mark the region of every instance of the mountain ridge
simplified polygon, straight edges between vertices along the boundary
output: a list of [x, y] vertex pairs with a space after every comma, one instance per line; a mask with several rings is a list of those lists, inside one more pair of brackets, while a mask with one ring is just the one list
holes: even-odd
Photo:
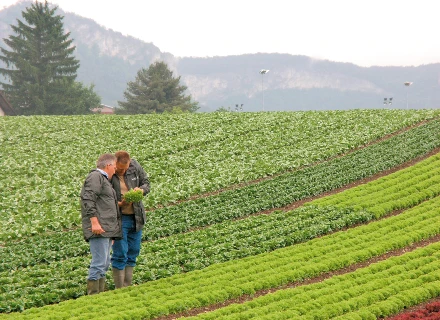
[[[156, 60], [165, 61], [176, 76], [181, 76], [182, 83], [188, 87], [188, 93], [201, 104], [201, 111], [214, 111], [222, 106], [234, 110], [236, 105], [244, 105], [243, 111], [312, 110], [366, 108], [416, 108], [438, 108], [440, 104], [440, 63], [409, 67], [362, 67], [354, 64], [315, 59], [307, 56], [276, 53], [258, 53], [232, 56], [198, 57], [176, 57], [171, 53], [163, 52], [152, 43], [128, 36], [100, 25], [92, 19], [82, 17], [74, 13], [64, 12], [60, 6], [56, 12], [64, 17], [65, 32], [70, 32], [76, 47], [75, 57], [80, 60], [81, 65], [78, 71], [78, 80], [88, 84], [93, 83], [104, 104], [117, 106], [117, 101], [121, 101], [128, 82], [134, 80], [137, 71], [148, 66]], [[0, 11], [0, 46], [7, 47], [2, 40], [12, 34], [10, 24], [15, 24], [17, 18], [21, 20], [21, 12], [32, 2], [22, 1]], [[393, 97], [393, 104], [384, 106], [383, 100]], [[263, 68], [271, 71], [263, 76], [258, 73]], [[406, 87], [402, 84], [407, 81], [415, 82], [411, 87]]]

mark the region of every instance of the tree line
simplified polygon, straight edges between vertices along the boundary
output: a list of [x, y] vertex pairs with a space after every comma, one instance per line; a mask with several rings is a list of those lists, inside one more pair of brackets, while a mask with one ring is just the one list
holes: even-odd
[[[47, 0], [43, 3], [36, 0], [32, 5], [22, 12], [23, 20], [17, 19], [16, 25], [11, 25], [13, 34], [3, 40], [9, 48], [0, 47], [0, 59], [5, 63], [5, 67], [0, 69], [0, 73], [4, 75], [6, 80], [0, 84], [5, 95], [18, 115], [62, 115], [85, 114], [91, 113], [93, 109], [100, 107], [101, 99], [94, 89], [94, 84], [88, 86], [76, 81], [77, 71], [81, 62], [74, 57], [75, 48], [69, 32], [64, 32], [63, 16], [56, 14], [57, 6], [50, 7]], [[193, 100], [190, 95], [185, 95], [186, 87], [180, 83], [180, 77], [175, 77], [165, 62], [156, 61], [147, 68], [141, 68], [133, 81], [128, 82], [124, 95], [125, 101], [118, 101], [117, 113], [126, 114], [132, 114], [196, 112], [199, 108], [197, 102]]]

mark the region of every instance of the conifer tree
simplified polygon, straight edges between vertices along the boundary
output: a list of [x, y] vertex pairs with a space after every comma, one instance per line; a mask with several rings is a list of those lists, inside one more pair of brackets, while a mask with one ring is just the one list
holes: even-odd
[[148, 69], [143, 68], [139, 70], [134, 81], [128, 82], [126, 91], [124, 92], [125, 102], [117, 101], [121, 108], [117, 111], [118, 113], [133, 114], [161, 113], [168, 112], [172, 113], [187, 112], [194, 112], [199, 108], [197, 102], [191, 100], [191, 95], [186, 96], [184, 93], [188, 87], [180, 84], [180, 77], [174, 78], [173, 73], [168, 67], [166, 63], [158, 61], [150, 65]]
[[76, 73], [80, 62], [74, 58], [73, 53], [76, 47], [71, 45], [73, 40], [69, 39], [70, 33], [64, 33], [63, 26], [63, 17], [55, 14], [57, 7], [50, 8], [47, 0], [43, 3], [36, 1], [22, 13], [24, 21], [17, 19], [17, 25], [11, 25], [14, 34], [4, 41], [11, 49], [0, 48], [0, 59], [6, 63], [7, 68], [0, 68], [0, 73], [4, 74], [9, 81], [1, 84], [13, 107], [20, 114], [61, 114], [84, 113], [72, 108], [72, 101], [64, 96], [66, 92], [71, 92], [77, 75]]

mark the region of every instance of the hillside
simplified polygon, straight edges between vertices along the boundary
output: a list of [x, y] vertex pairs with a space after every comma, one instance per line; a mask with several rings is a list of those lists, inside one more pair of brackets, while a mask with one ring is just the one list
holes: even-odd
[[[348, 111], [248, 113], [228, 113], [132, 116], [12, 117], [0, 118], [1, 163], [9, 172], [0, 179], [0, 216], [3, 222], [0, 231], [0, 281], [1, 285], [0, 319], [121, 319], [171, 319], [178, 315], [212, 319], [315, 316], [327, 314], [327, 318], [366, 316], [385, 317], [439, 296], [438, 217], [440, 186], [440, 112], [432, 110], [353, 110]], [[132, 287], [115, 290], [108, 274], [109, 291], [92, 297], [84, 296], [88, 259], [88, 246], [81, 237], [78, 200], [81, 184], [99, 154], [124, 148], [145, 167], [151, 180], [152, 193], [144, 199], [149, 219], [143, 234], [143, 243]], [[113, 131], [102, 131], [102, 127], [111, 127]], [[132, 130], [123, 130], [129, 123]]]
[[[261, 111], [264, 89], [265, 111], [347, 109], [360, 108], [364, 109], [383, 108], [383, 99], [393, 97], [393, 104], [385, 107], [392, 108], [439, 108], [440, 104], [439, 76], [440, 72], [440, 63], [413, 67], [376, 67], [364, 68], [352, 64], [313, 59], [309, 57], [274, 53], [260, 53], [235, 56], [200, 58], [182, 58], [163, 52], [153, 44], [104, 28], [92, 20], [67, 12], [59, 8], [58, 12], [65, 16], [65, 30], [70, 31], [77, 47], [76, 56], [82, 63], [78, 73], [79, 79], [87, 84], [94, 83], [103, 103], [116, 106], [118, 100], [122, 100], [127, 82], [133, 80], [138, 70], [147, 66], [157, 59], [164, 60], [188, 87], [188, 92], [200, 103], [201, 111], [213, 111], [222, 106], [235, 110], [235, 104], [244, 104], [244, 111]], [[22, 2], [0, 11], [0, 46], [4, 46], [2, 40], [11, 34], [10, 24], [14, 23], [29, 2]], [[263, 82], [259, 73], [260, 69], [270, 69]], [[402, 84], [407, 81], [415, 82], [409, 89]]]

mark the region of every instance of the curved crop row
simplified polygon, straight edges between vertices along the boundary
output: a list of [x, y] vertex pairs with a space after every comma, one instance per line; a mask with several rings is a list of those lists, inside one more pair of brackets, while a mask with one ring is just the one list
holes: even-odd
[[296, 201], [323, 193], [398, 165], [404, 162], [426, 153], [440, 145], [440, 121], [434, 121], [428, 124], [416, 128], [376, 144], [349, 154], [311, 167], [281, 175], [276, 178], [238, 189], [224, 192], [218, 195], [187, 202], [174, 206], [156, 210], [149, 216], [150, 222], [155, 228], [147, 228], [143, 239], [153, 239], [187, 231], [193, 228], [212, 224], [235, 218], [241, 217], [265, 210], [284, 206]]
[[337, 276], [319, 283], [276, 292], [240, 305], [233, 305], [186, 319], [194, 319], [290, 319], [376, 319], [391, 315], [407, 307], [440, 295], [440, 243], [432, 245], [398, 257], [394, 257], [342, 276]]
[[[350, 111], [228, 115], [188, 115], [181, 117], [138, 116], [38, 117], [0, 119], [2, 126], [2, 144], [1, 165], [9, 170], [0, 180], [0, 241], [80, 225], [78, 197], [83, 181], [99, 154], [124, 148], [145, 167], [150, 176], [153, 187], [151, 194], [144, 201], [148, 208], [186, 198], [192, 195], [215, 190], [240, 182], [247, 181], [328, 158], [359, 146], [409, 125], [439, 115], [437, 111], [421, 110], [414, 111], [394, 110], [371, 110], [367, 111]], [[156, 145], [159, 150], [175, 138], [178, 142], [171, 147], [183, 151], [171, 154], [165, 149], [160, 155], [151, 157]], [[234, 132], [233, 120], [244, 125], [238, 136], [231, 135], [229, 129]], [[215, 119], [224, 117], [231, 120], [218, 122], [225, 127], [215, 127]], [[195, 122], [197, 136], [191, 136], [190, 121]], [[277, 117], [281, 124], [279, 128], [275, 125]], [[212, 133], [216, 137], [206, 138], [198, 136], [208, 136]], [[191, 144], [193, 140], [201, 144]], [[285, 121], [286, 117], [293, 121]]]
[[440, 302], [436, 301], [428, 304], [422, 308], [418, 310], [412, 311], [408, 311], [392, 317], [388, 318], [388, 320], [417, 320], [421, 319], [428, 320], [436, 320], [440, 319]]
[[177, 156], [173, 155], [150, 164], [151, 176], [164, 177], [155, 182], [158, 189], [168, 190], [171, 195], [158, 195], [152, 194], [146, 201], [147, 207], [153, 207], [157, 204], [168, 204], [174, 200], [185, 199], [192, 195], [211, 191], [237, 183], [251, 180], [296, 168], [340, 154], [401, 129], [403, 123], [409, 124], [414, 121], [401, 113], [383, 113], [379, 110], [367, 112], [340, 111], [319, 113], [312, 112], [298, 113], [296, 118], [288, 123], [272, 126], [262, 125], [261, 131], [253, 132], [228, 141], [224, 141], [197, 149], [192, 149], [187, 153]]
[[305, 205], [321, 206], [325, 207], [328, 206], [342, 208], [351, 208], [355, 210], [360, 210], [367, 209], [378, 217], [394, 210], [404, 209], [415, 205], [429, 198], [438, 196], [440, 193], [440, 153], [433, 156], [408, 168], [382, 178], [375, 182], [364, 185], [351, 188], [335, 196], [317, 199], [311, 203]]
[[[336, 210], [330, 207], [321, 207], [308, 206], [289, 212], [276, 212], [268, 216], [264, 215], [214, 226], [210, 228], [143, 244], [142, 255], [139, 257], [135, 281], [139, 283], [169, 276], [174, 274], [203, 268], [213, 264], [270, 251], [308, 240], [320, 235], [358, 223], [371, 220], [374, 214], [365, 211], [355, 211], [341, 208]], [[9, 292], [8, 298], [4, 301], [4, 309], [11, 310], [15, 308], [28, 308], [79, 296], [85, 293], [78, 284], [85, 275], [86, 258], [81, 257], [57, 263], [19, 270], [11, 277], [8, 272], [0, 272], [0, 281], [3, 285], [3, 293]], [[437, 171], [440, 164], [440, 155], [435, 155], [413, 166], [356, 188], [358, 194], [370, 195], [376, 199], [381, 199], [385, 195], [411, 191], [414, 185], [425, 185]], [[413, 203], [409, 203], [408, 208], [440, 193], [440, 187], [436, 194], [417, 193]], [[391, 197], [387, 203], [376, 201], [389, 209], [395, 207], [400, 201], [400, 197]], [[405, 189], [393, 190], [395, 186], [406, 180], [409, 175], [415, 177]], [[329, 203], [339, 203], [338, 199], [345, 199], [350, 190], [326, 198], [337, 200]], [[369, 199], [364, 199], [357, 204], [362, 208], [369, 209]], [[38, 288], [51, 278], [51, 287]], [[21, 305], [15, 301], [23, 296], [27, 296]], [[317, 199], [311, 204], [323, 202]], [[382, 192], [374, 192], [380, 187]], [[52, 276], [56, 270], [57, 277]], [[373, 205], [372, 209], [378, 207]]]
[[[372, 218], [371, 214], [364, 212], [351, 212], [347, 210], [332, 210], [328, 208], [317, 210], [308, 207], [307, 210], [292, 211], [288, 214], [279, 216], [268, 224], [249, 226], [247, 230], [226, 226], [184, 237], [176, 237], [160, 240], [156, 243], [144, 244], [136, 267], [135, 282], [140, 283], [170, 276], [175, 274], [203, 268], [212, 264], [235, 259], [273, 250], [277, 248], [305, 241], [326, 233], [359, 223], [368, 221]], [[45, 305], [81, 296], [85, 294], [83, 279], [87, 276], [87, 264], [91, 258], [82, 256], [48, 264], [43, 264], [17, 270], [11, 274], [9, 270], [0, 272], [0, 294], [4, 297], [0, 303], [0, 309], [4, 312], [17, 311]], [[231, 230], [231, 234], [226, 233]]]
[[[428, 152], [440, 145], [440, 121], [436, 121], [413, 129], [382, 142], [318, 165], [282, 175], [271, 180], [263, 181], [257, 184], [225, 192], [206, 198], [187, 202], [171, 207], [156, 210], [149, 213], [149, 218], [143, 235], [145, 239], [156, 239], [165, 235], [170, 235], [185, 231], [195, 227], [223, 221], [256, 213], [266, 209], [283, 206], [292, 202], [336, 188], [358, 179], [366, 177], [395, 166]], [[62, 259], [83, 255], [89, 252], [88, 245], [83, 241], [80, 229], [52, 234], [31, 237], [21, 241], [5, 243], [0, 252], [0, 271], [42, 263], [48, 263]]]
[[[305, 243], [277, 250], [272, 252], [225, 263], [216, 264], [202, 270], [178, 275], [137, 286], [106, 292], [99, 295], [83, 297], [51, 306], [26, 310], [20, 314], [15, 313], [0, 315], [0, 319], [47, 319], [51, 318], [64, 319], [91, 319], [98, 315], [107, 319], [152, 319], [159, 316], [183, 311], [224, 301], [247, 294], [252, 294], [259, 290], [278, 287], [289, 283], [311, 278], [329, 271], [336, 270], [361, 262], [395, 249], [402, 248], [410, 244], [440, 234], [440, 227], [437, 222], [440, 196], [398, 215], [370, 224], [309, 241]], [[440, 243], [415, 251], [398, 258], [390, 259], [343, 277], [349, 289], [357, 284], [356, 275], [360, 273], [360, 283], [368, 282], [368, 274], [381, 279], [376, 270], [394, 268], [405, 261], [408, 269], [413, 268], [420, 269], [421, 264], [428, 266], [429, 281], [436, 280], [440, 264], [439, 256]], [[426, 294], [422, 299], [413, 298], [409, 303], [415, 304], [427, 298]], [[412, 273], [408, 272], [404, 282], [411, 282]], [[337, 278], [330, 279], [330, 283], [343, 283]], [[413, 290], [423, 287], [423, 283], [418, 282]], [[439, 283], [435, 283], [437, 288], [431, 295], [438, 294]], [[375, 296], [375, 292], [367, 289], [366, 293]], [[381, 281], [382, 288], [386, 288], [387, 282]], [[374, 301], [367, 297], [366, 301]]]

